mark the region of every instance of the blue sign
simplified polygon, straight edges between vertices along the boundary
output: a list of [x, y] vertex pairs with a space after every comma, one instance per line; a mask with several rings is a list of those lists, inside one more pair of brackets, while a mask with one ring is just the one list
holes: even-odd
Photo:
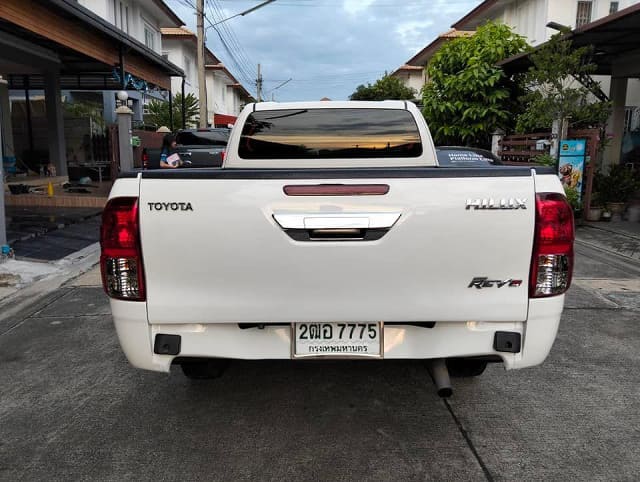
[[586, 155], [586, 140], [582, 139], [580, 140], [562, 140], [560, 143], [560, 153], [559, 172], [558, 174], [563, 185], [572, 188], [576, 190], [580, 199], [581, 197], [583, 185], [584, 167]]

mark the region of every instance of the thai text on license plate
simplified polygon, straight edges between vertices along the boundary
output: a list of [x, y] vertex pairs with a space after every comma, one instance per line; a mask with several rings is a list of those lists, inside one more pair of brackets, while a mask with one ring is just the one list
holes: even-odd
[[294, 323], [292, 327], [293, 347], [293, 357], [372, 357], [381, 358], [383, 353], [382, 346], [383, 329], [381, 323], [335, 323]]

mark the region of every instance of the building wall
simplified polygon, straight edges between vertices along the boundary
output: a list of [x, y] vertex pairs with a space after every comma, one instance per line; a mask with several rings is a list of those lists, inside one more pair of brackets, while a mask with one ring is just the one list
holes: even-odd
[[405, 86], [412, 88], [416, 91], [416, 96], [419, 96], [422, 88], [425, 82], [424, 71], [420, 70], [415, 70], [407, 71], [401, 70], [393, 74], [393, 75], [401, 80]]
[[[197, 71], [197, 58], [196, 45], [188, 39], [183, 39], [169, 38], [165, 37], [163, 40], [162, 54], [167, 56], [168, 60], [184, 70], [185, 74], [185, 94], [193, 93], [196, 97], [199, 95], [199, 87]], [[172, 77], [171, 81], [172, 85], [171, 89], [174, 96], [175, 95], [182, 92], [182, 79], [178, 77]]]
[[[499, 11], [497, 15], [482, 20], [493, 20], [503, 22], [513, 27], [516, 32], [526, 37], [528, 42], [535, 46], [548, 40], [558, 31], [545, 27], [550, 20], [575, 29], [576, 23], [578, 0], [515, 0]], [[640, 82], [636, 79], [629, 79], [626, 102], [626, 106], [640, 106]], [[611, 1], [607, 0], [593, 0], [591, 22], [609, 15]], [[609, 94], [610, 86], [610, 76], [596, 76], [595, 80], [599, 81], [604, 92]], [[640, 0], [619, 0], [617, 9], [621, 10], [635, 4], [640, 3]]]
[[521, 35], [526, 37], [528, 42], [533, 45], [537, 45], [545, 41], [547, 37], [546, 34], [547, 13], [548, 3], [562, 3], [567, 4], [566, 0], [562, 2], [557, 2], [545, 0], [516, 0], [504, 8], [501, 17], [497, 19], [515, 28], [515, 31]]
[[207, 93], [209, 122], [214, 114], [221, 114], [237, 116], [240, 112], [243, 102], [238, 89], [232, 87], [234, 80], [228, 77], [223, 71], [217, 70], [208, 70], [206, 78], [207, 82]]
[[157, 13], [146, 7], [139, 0], [77, 0], [80, 4], [124, 31], [137, 40], [151, 48], [159, 54], [162, 50], [162, 40], [160, 32], [160, 22]]

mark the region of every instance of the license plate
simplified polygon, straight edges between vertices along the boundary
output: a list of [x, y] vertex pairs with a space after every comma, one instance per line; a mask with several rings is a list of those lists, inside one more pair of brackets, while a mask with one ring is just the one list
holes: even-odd
[[365, 357], [382, 358], [383, 330], [381, 323], [293, 323], [292, 328], [292, 354], [293, 358], [312, 357], [331, 357], [340, 358]]

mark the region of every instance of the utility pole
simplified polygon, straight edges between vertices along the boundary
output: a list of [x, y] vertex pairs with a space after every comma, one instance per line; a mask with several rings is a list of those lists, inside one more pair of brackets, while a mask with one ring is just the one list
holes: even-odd
[[197, 20], [197, 63], [198, 73], [199, 95], [199, 110], [200, 112], [199, 127], [203, 128], [207, 128], [207, 119], [208, 115], [206, 87], [205, 64], [205, 41], [204, 18], [204, 0], [197, 0], [197, 6], [196, 10]]
[[256, 83], [257, 91], [257, 101], [260, 102], [262, 101], [262, 82], [263, 82], [261, 74], [261, 68], [260, 64], [258, 64], [257, 69], [257, 79]]

